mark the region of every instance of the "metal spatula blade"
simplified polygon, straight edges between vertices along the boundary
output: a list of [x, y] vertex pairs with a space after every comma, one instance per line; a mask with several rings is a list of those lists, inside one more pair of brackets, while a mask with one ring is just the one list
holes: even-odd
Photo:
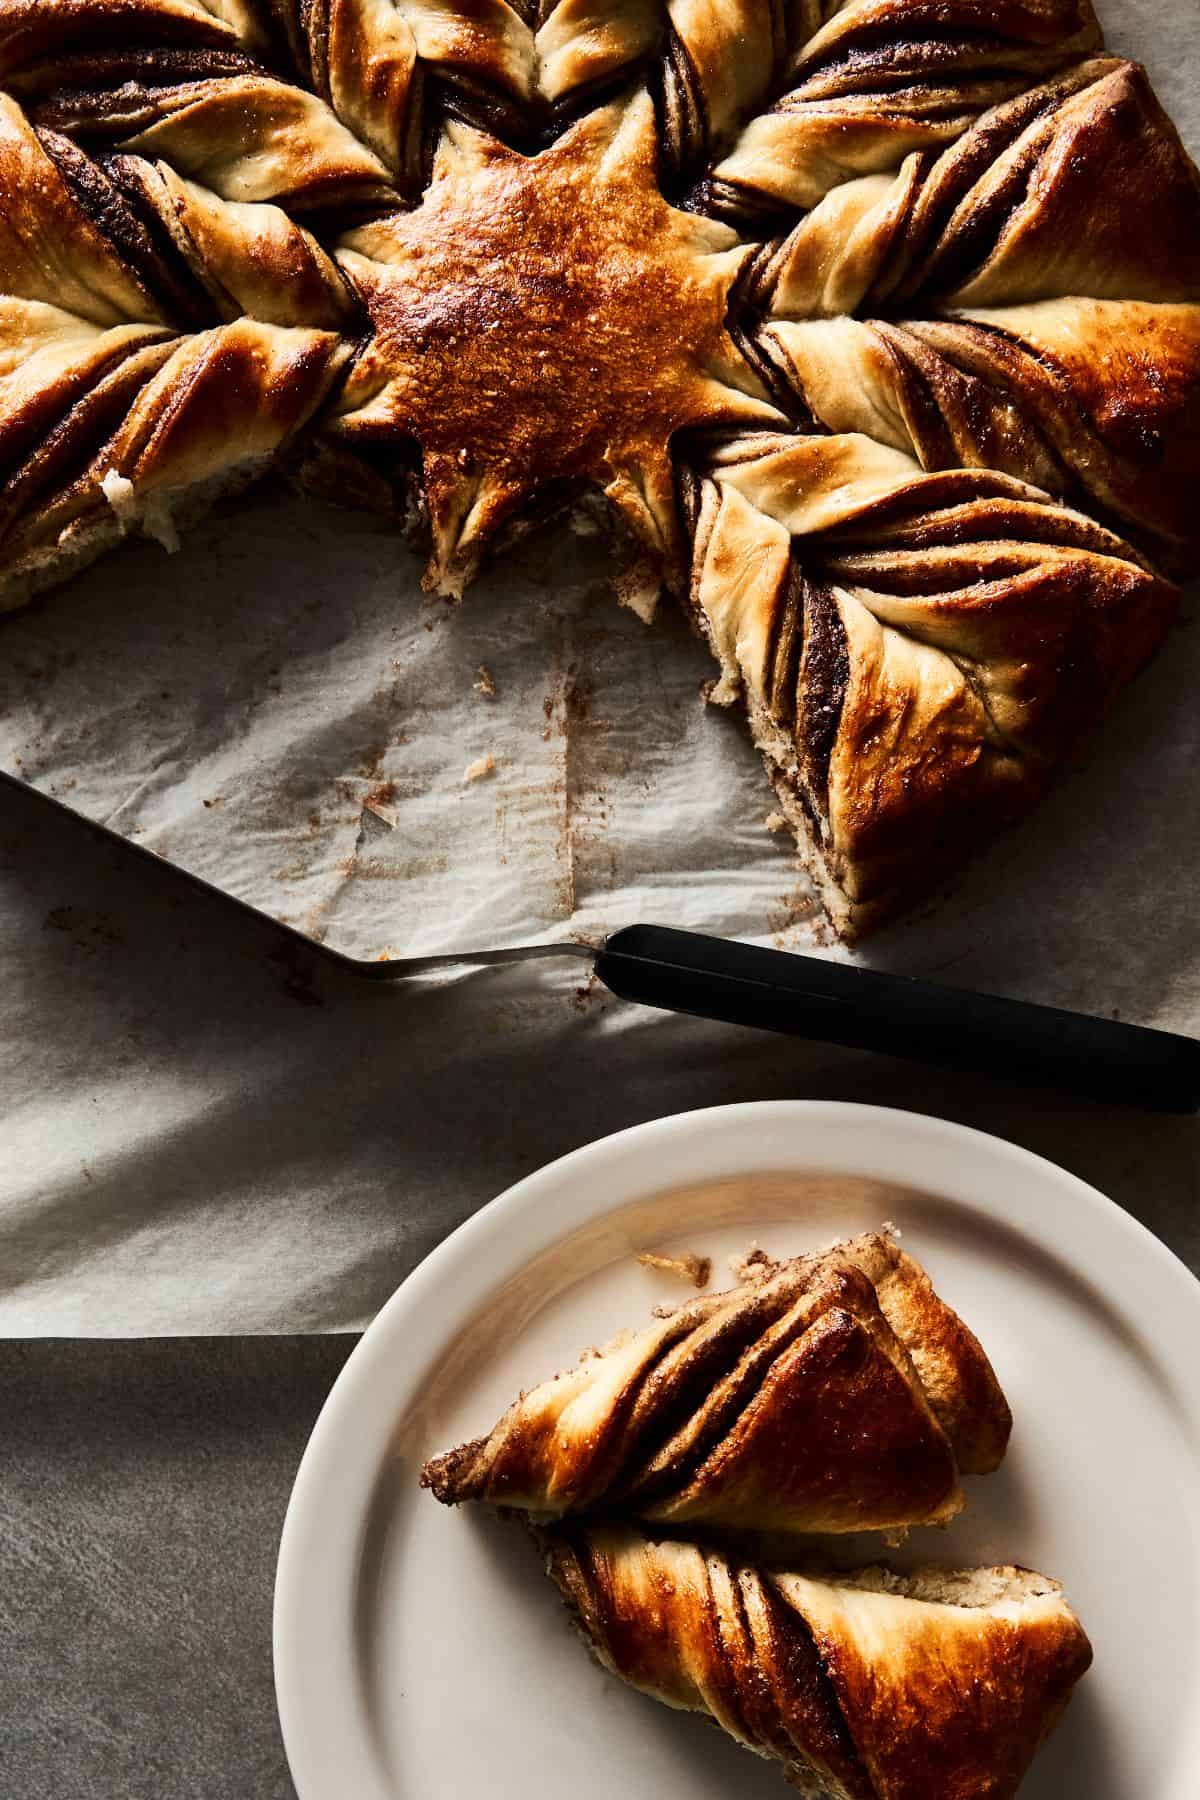
[[380, 975], [403, 976], [438, 967], [511, 962], [567, 955], [589, 959], [599, 980], [620, 999], [672, 1011], [968, 1071], [1100, 1101], [1166, 1112], [1193, 1112], [1200, 1108], [1200, 1041], [1170, 1033], [658, 925], [638, 924], [617, 931], [597, 949], [576, 942], [373, 965]]

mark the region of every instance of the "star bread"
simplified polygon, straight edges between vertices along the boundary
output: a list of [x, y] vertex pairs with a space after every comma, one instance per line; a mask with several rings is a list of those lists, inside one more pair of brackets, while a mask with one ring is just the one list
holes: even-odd
[[412, 438], [421, 449], [421, 485], [434, 545], [427, 585], [459, 596], [490, 534], [548, 484], [588, 480], [602, 489], [668, 571], [683, 567], [670, 448], [675, 432], [690, 426], [781, 421], [725, 327], [729, 290], [748, 252], [728, 226], [671, 208], [657, 189], [654, 110], [646, 93], [591, 113], [540, 154], [530, 158], [465, 125], [451, 124], [438, 147], [431, 182], [419, 206], [348, 234], [335, 254], [365, 302], [375, 336], [348, 381], [334, 430], [346, 440]]
[[333, 500], [390, 514], [426, 551], [426, 586], [453, 599], [530, 522], [586, 504], [610, 524], [620, 593], [649, 618], [660, 592], [682, 605], [717, 659], [711, 698], [742, 710], [834, 928], [851, 941], [923, 893], [983, 838], [1025, 813], [1170, 629], [1181, 581], [1200, 565], [1200, 178], [1138, 64], [1108, 53], [1087, 0], [635, 0], [0, 0], [0, 608], [15, 606], [139, 531], [172, 548], [189, 517], [273, 467]]

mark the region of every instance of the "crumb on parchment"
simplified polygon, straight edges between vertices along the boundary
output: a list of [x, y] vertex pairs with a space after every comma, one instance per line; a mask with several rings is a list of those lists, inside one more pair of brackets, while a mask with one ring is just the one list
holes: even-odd
[[464, 786], [494, 774], [496, 769], [495, 760], [491, 752], [486, 752], [467, 766], [462, 779]]
[[712, 1267], [711, 1258], [703, 1257], [691, 1252], [683, 1252], [673, 1256], [654, 1252], [642, 1252], [637, 1257], [637, 1261], [643, 1266], [673, 1275], [690, 1283], [697, 1288], [704, 1288], [710, 1280]]
[[497, 689], [493, 675], [486, 664], [481, 663], [478, 667], [476, 680], [473, 684], [474, 690], [485, 698], [492, 699], [496, 697]]
[[784, 815], [778, 811], [773, 811], [766, 816], [764, 822], [765, 828], [769, 833], [776, 834], [786, 829], [787, 821]]

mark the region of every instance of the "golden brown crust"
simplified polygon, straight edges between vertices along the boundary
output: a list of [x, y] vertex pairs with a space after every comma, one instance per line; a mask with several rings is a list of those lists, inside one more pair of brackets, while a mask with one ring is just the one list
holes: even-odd
[[606, 1668], [674, 1709], [706, 1713], [747, 1748], [783, 1761], [791, 1774], [832, 1784], [825, 1791], [859, 1800], [873, 1800], [874, 1790], [858, 1758], [810, 1635], [795, 1626], [793, 1614], [757, 1571], [678, 1540], [653, 1541], [619, 1527], [549, 1534], [544, 1539], [548, 1570], [578, 1622], [582, 1634]]
[[536, 157], [526, 157], [465, 126], [448, 127], [421, 207], [361, 228], [344, 239], [337, 255], [367, 305], [375, 337], [347, 385], [337, 424], [338, 436], [412, 438], [423, 452], [422, 494], [430, 515], [434, 547], [429, 584], [459, 594], [489, 536], [547, 479], [592, 481], [608, 494], [669, 572], [680, 562], [669, 443], [680, 428], [777, 418], [725, 329], [728, 294], [745, 254], [729, 229], [670, 208], [657, 189], [653, 108], [645, 94], [591, 114]]
[[[695, 545], [692, 606], [724, 669], [717, 700], [745, 698], [754, 734], [783, 791], [810, 821], [814, 847], [847, 909], [896, 904], [983, 832], [1022, 814], [1042, 792], [1050, 770], [1100, 717], [1160, 640], [1178, 608], [1178, 592], [1116, 536], [1010, 477], [979, 471], [927, 474], [911, 456], [858, 433], [829, 436], [743, 438], [716, 458], [701, 497]], [[816, 619], [833, 647], [817, 671], [801, 662]], [[799, 598], [806, 598], [803, 626], [791, 623]]]
[[[0, 258], [7, 290], [0, 300], [0, 606], [12, 605], [87, 561], [136, 526], [173, 543], [174, 519], [195, 516], [203, 503], [258, 474], [326, 400], [350, 353], [338, 330], [353, 312], [344, 281], [316, 241], [275, 206], [232, 203], [180, 179], [170, 168], [124, 155], [101, 165], [55, 131], [35, 130], [18, 105], [0, 94], [0, 184], [15, 200], [0, 211]], [[133, 485], [105, 491], [108, 477]]]
[[600, 1661], [631, 1684], [674, 1708], [707, 1714], [748, 1748], [781, 1763], [800, 1791], [834, 1800], [1009, 1800], [1091, 1659], [1090, 1644], [1055, 1582], [1011, 1569], [903, 1578], [880, 1571], [852, 1575], [779, 1573], [680, 1541], [657, 1541], [622, 1527], [575, 1528], [546, 1535], [547, 1567]]
[[728, 154], [716, 162], [710, 177], [722, 201], [740, 210], [813, 208], [835, 186], [858, 175], [894, 168], [905, 155], [953, 143], [980, 115], [1099, 43], [1100, 32], [1088, 0], [901, 0], [860, 0], [859, 4], [821, 9], [825, 18], [790, 67], [786, 92], [749, 123]]
[[780, 1533], [886, 1529], [949, 1520], [964, 1504], [955, 1459], [978, 1473], [997, 1466], [1007, 1440], [1009, 1417], [1002, 1393], [978, 1342], [936, 1295], [918, 1265], [883, 1238], [871, 1234], [821, 1254], [773, 1266], [767, 1278], [684, 1303], [638, 1333], [522, 1395], [489, 1435], [427, 1463], [421, 1479], [446, 1504], [478, 1499], [547, 1516], [614, 1507], [656, 1521]]
[[977, 1338], [957, 1313], [938, 1296], [926, 1271], [888, 1236], [868, 1233], [841, 1246], [837, 1254], [850, 1258], [873, 1284], [883, 1314], [909, 1352], [933, 1410], [950, 1440], [960, 1471], [971, 1475], [994, 1472], [1003, 1458], [1011, 1432], [1011, 1412], [991, 1364]]
[[1200, 297], [1200, 213], [1197, 172], [1137, 64], [1097, 56], [1072, 64], [1049, 80], [985, 111], [938, 156], [911, 153], [893, 167], [842, 181], [759, 259], [755, 297], [778, 319], [830, 318], [1016, 305], [1083, 296], [1116, 301], [1187, 302]]
[[617, 1482], [612, 1499], [640, 1516], [672, 1527], [692, 1523], [765, 1532], [839, 1531], [901, 1525], [911, 1519], [943, 1523], [963, 1505], [952, 1455], [904, 1351], [879, 1310], [869, 1282], [852, 1267], [832, 1266], [817, 1279], [799, 1306], [789, 1309], [709, 1392], [687, 1421], [632, 1477]]
[[[936, 1291], [926, 1271], [887, 1231], [865, 1233], [797, 1262], [791, 1279], [816, 1279], [826, 1270], [852, 1265], [873, 1285], [881, 1312], [911, 1358], [933, 1410], [950, 1440], [960, 1471], [972, 1474], [992, 1473], [1002, 1461], [1011, 1432], [1012, 1414], [991, 1363], [974, 1333]], [[758, 1250], [739, 1271], [742, 1280], [772, 1281], [788, 1268]]]
[[[15, 467], [11, 479], [19, 491], [38, 492], [37, 504], [11, 521], [5, 537], [9, 582], [0, 603], [15, 603], [55, 578], [56, 568], [74, 568], [135, 526], [171, 541], [173, 513], [195, 517], [201, 497], [227, 490], [240, 474], [257, 475], [326, 396], [345, 354], [336, 336], [327, 332], [280, 328], [245, 320], [177, 340], [160, 351], [127, 357], [112, 379], [117, 417], [111, 407], [78, 403], [78, 430], [69, 412], [60, 429], [67, 434], [66, 452], [60, 460], [42, 454]], [[104, 486], [111, 475], [131, 484], [128, 508], [115, 513]], [[58, 322], [43, 308], [32, 321], [39, 333], [56, 331]]]

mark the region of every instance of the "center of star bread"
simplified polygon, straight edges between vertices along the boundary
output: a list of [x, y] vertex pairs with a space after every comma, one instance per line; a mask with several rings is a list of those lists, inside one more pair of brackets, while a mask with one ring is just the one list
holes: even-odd
[[427, 585], [459, 593], [489, 536], [546, 483], [582, 480], [598, 484], [666, 567], [677, 548], [670, 440], [682, 427], [777, 418], [726, 328], [729, 291], [746, 252], [726, 226], [673, 209], [658, 190], [654, 112], [647, 95], [592, 113], [539, 155], [530, 158], [471, 128], [453, 123], [444, 134], [421, 205], [359, 229], [344, 239], [338, 254], [365, 300], [374, 335], [348, 382], [336, 431], [346, 439], [413, 439], [420, 447], [433, 548]]

